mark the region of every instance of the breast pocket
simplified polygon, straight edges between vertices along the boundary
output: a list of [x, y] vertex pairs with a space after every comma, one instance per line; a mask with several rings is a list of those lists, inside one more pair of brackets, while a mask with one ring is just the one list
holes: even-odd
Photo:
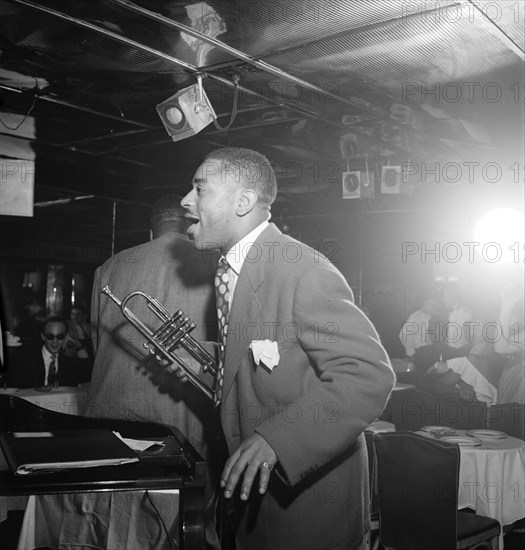
[[301, 358], [304, 354], [301, 349], [298, 343], [289, 341], [278, 341], [279, 363], [271, 369], [262, 363], [256, 364], [252, 355], [251, 360], [253, 371], [253, 379], [257, 394], [264, 401], [269, 401], [281, 403], [286, 403], [296, 398], [301, 394], [302, 380], [300, 373]]

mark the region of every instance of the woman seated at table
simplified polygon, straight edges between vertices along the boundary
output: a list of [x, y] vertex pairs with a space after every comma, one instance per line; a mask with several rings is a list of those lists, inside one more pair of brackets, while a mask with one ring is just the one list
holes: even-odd
[[65, 341], [64, 351], [68, 356], [94, 360], [94, 356], [92, 342], [92, 327], [87, 321], [87, 311], [82, 305], [74, 305], [71, 310], [70, 319], [67, 323], [68, 328], [67, 333], [68, 337]]
[[92, 362], [88, 359], [71, 358], [64, 354], [64, 346], [67, 340], [67, 324], [59, 317], [50, 317], [45, 323], [41, 337], [43, 345], [28, 345], [18, 357], [8, 365], [7, 380], [7, 386], [21, 388], [46, 387], [50, 388], [54, 386], [76, 386], [81, 383], [88, 382], [91, 378]]

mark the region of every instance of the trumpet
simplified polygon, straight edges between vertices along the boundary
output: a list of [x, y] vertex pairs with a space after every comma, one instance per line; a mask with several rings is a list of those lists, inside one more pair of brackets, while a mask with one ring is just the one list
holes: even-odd
[[[182, 347], [203, 367], [203, 372], [211, 372], [215, 381], [218, 370], [218, 366], [214, 358], [193, 338], [188, 334], [197, 326], [180, 310], [176, 311], [173, 315], [156, 299], [141, 291], [136, 291], [129, 294], [121, 301], [112, 293], [107, 285], [100, 291], [109, 297], [121, 310], [124, 316], [148, 341], [143, 344], [146, 349], [159, 360], [165, 358], [171, 363], [176, 363], [182, 370], [192, 384], [200, 390], [209, 398], [213, 400], [214, 396], [214, 390], [189, 368], [183, 360], [174, 353], [175, 349]], [[153, 331], [138, 318], [131, 310], [126, 307], [127, 302], [135, 296], [140, 296], [146, 300], [148, 308], [161, 319], [162, 325], [157, 330]]]

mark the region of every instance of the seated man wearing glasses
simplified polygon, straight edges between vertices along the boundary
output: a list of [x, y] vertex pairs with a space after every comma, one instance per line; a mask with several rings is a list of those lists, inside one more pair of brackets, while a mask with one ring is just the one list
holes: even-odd
[[69, 386], [74, 386], [90, 380], [92, 366], [90, 360], [69, 357], [63, 352], [67, 337], [67, 324], [60, 317], [51, 317], [46, 320], [41, 336], [44, 346], [37, 345], [28, 347], [16, 362], [8, 366], [8, 385], [12, 387], [23, 388]]

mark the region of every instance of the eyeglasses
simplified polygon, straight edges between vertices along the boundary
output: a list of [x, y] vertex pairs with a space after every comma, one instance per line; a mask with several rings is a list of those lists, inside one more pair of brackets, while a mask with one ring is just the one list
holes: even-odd
[[65, 339], [65, 334], [61, 333], [62, 334], [56, 334], [46, 333], [45, 336], [46, 339], [50, 341], [57, 339], [57, 340], [61, 341]]

